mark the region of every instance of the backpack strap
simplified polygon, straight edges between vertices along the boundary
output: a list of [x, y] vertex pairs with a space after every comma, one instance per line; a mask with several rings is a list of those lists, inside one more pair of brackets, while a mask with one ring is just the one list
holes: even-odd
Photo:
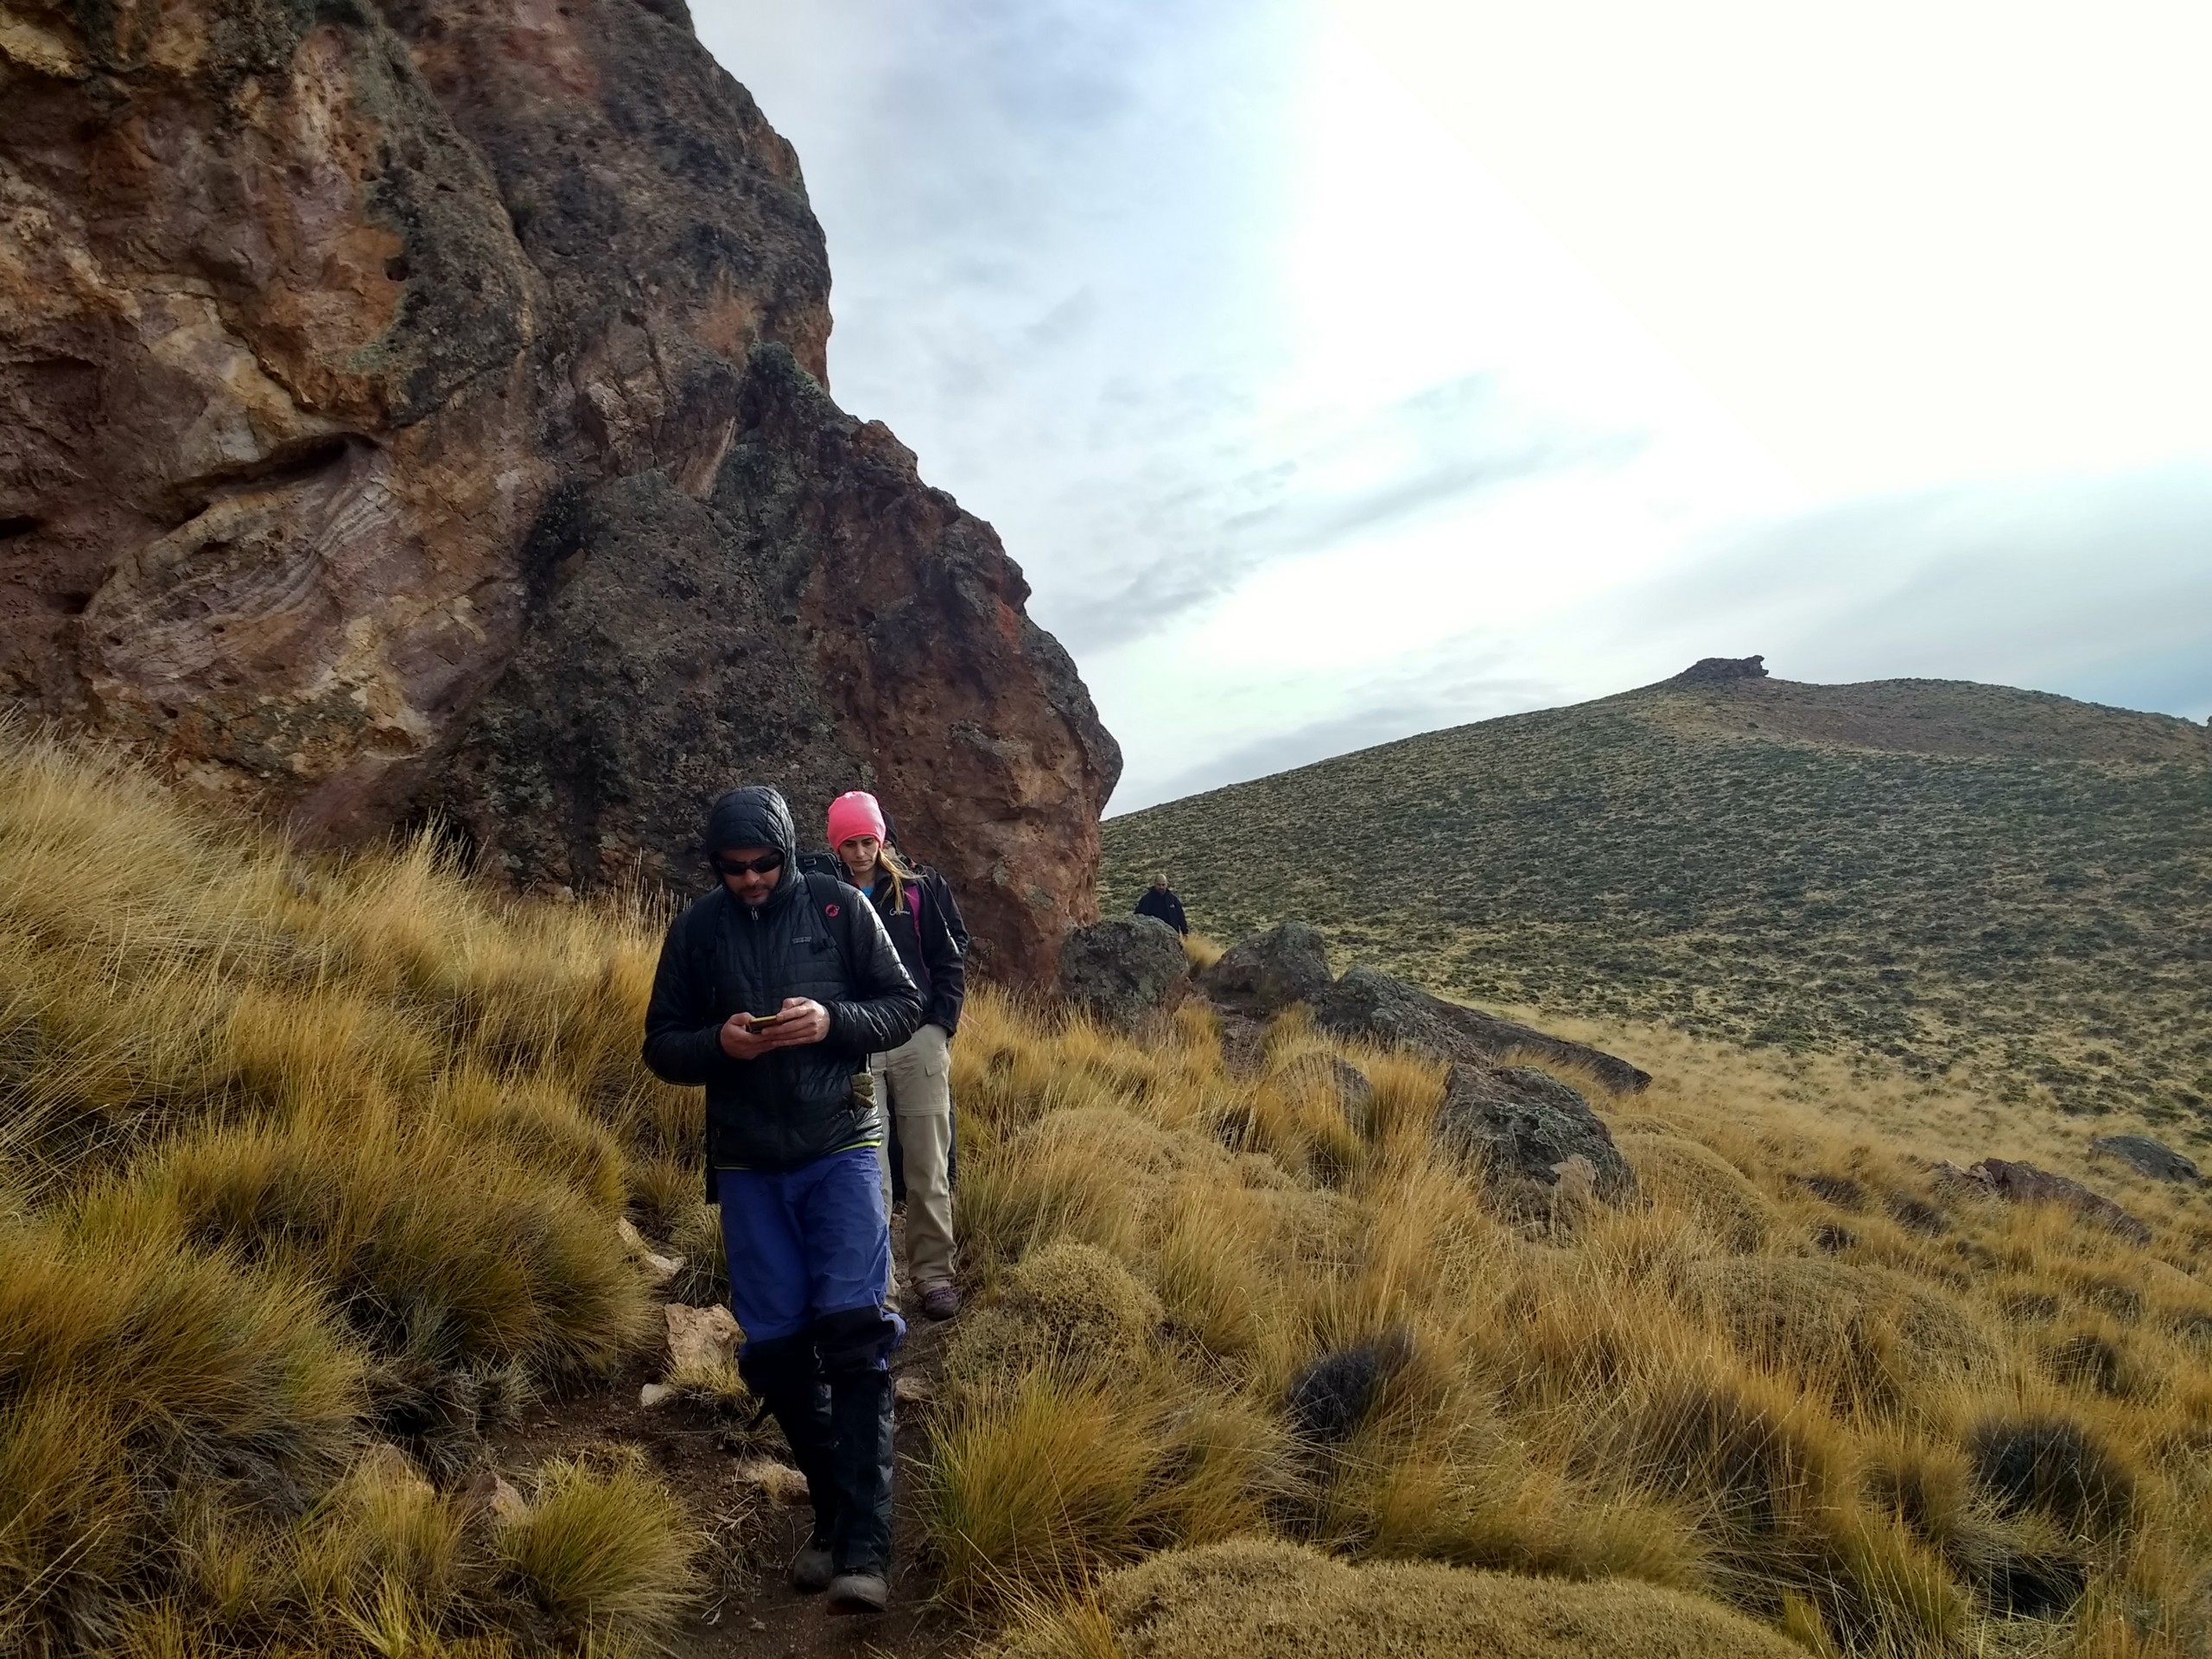
[[835, 925], [840, 906], [836, 896], [841, 884], [835, 877], [810, 870], [804, 873], [809, 899], [822, 923], [825, 934], [838, 954], [849, 987], [857, 990], [854, 965], [848, 952], [843, 931]]

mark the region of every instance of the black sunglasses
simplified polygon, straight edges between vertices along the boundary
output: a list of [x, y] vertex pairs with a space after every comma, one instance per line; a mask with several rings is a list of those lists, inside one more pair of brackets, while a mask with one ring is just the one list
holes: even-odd
[[728, 876], [748, 873], [766, 874], [780, 868], [785, 861], [782, 854], [772, 853], [751, 861], [745, 861], [719, 856], [716, 861], [718, 870]]

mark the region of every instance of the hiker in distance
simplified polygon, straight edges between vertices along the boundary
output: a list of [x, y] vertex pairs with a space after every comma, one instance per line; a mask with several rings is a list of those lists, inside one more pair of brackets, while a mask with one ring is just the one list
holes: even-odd
[[903, 1045], [872, 1058], [870, 1064], [889, 1111], [885, 1181], [888, 1188], [894, 1176], [906, 1202], [906, 1236], [910, 1277], [919, 1292], [919, 1311], [933, 1320], [949, 1319], [958, 1311], [950, 1179], [953, 1131], [948, 1046], [957, 1027], [964, 995], [964, 968], [958, 913], [941, 876], [910, 867], [889, 842], [886, 816], [875, 797], [865, 791], [849, 791], [830, 803], [826, 833], [854, 887], [868, 894], [906, 970], [921, 988], [925, 1001], [924, 1023]]
[[1189, 928], [1181, 901], [1169, 885], [1167, 876], [1163, 873], [1155, 874], [1150, 887], [1135, 906], [1135, 914], [1154, 918], [1173, 928], [1179, 934], [1188, 935]]
[[792, 815], [778, 791], [753, 786], [727, 792], [710, 809], [705, 844], [720, 883], [671, 925], [645, 1019], [644, 1060], [663, 1079], [706, 1088], [708, 1197], [720, 1207], [733, 1311], [744, 1335], [739, 1372], [778, 1421], [810, 1488], [815, 1529], [791, 1569], [795, 1588], [828, 1592], [834, 1609], [878, 1611], [888, 1603], [893, 1444], [889, 1356], [906, 1328], [890, 1307], [891, 1247], [879, 1164], [885, 1125], [866, 1059], [903, 1045], [922, 1020], [923, 1001], [870, 903], [846, 883], [799, 871]]

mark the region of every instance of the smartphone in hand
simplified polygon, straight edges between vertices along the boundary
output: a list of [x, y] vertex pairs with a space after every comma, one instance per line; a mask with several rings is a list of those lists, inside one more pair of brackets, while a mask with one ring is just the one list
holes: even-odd
[[789, 1011], [783, 1011], [772, 1014], [762, 1016], [748, 1016], [746, 1024], [746, 1029], [750, 1033], [758, 1034], [783, 1022], [788, 1016]]

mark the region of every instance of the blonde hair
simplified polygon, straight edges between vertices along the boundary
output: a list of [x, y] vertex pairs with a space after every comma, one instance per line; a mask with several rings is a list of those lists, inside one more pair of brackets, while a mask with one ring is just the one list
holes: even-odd
[[887, 906], [882, 907], [887, 914], [894, 914], [905, 905], [905, 887], [919, 880], [915, 873], [890, 842], [880, 840], [877, 858], [877, 868], [889, 877], [890, 889]]

